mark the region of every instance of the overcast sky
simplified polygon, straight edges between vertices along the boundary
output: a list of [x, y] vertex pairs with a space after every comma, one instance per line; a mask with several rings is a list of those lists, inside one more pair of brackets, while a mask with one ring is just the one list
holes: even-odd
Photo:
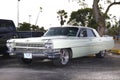
[[[74, 11], [78, 10], [80, 7], [75, 1], [73, 2], [69, 2], [69, 0], [20, 0], [19, 5], [19, 21], [20, 23], [24, 22], [28, 22], [29, 24], [29, 20], [31, 24], [35, 24], [36, 22], [37, 16], [39, 12], [40, 8], [41, 7], [42, 7], [42, 11], [39, 15], [39, 16], [38, 20], [37, 25], [41, 26], [39, 27], [44, 26], [45, 28], [49, 28], [51, 26], [60, 26], [57, 16], [57, 11], [63, 9], [67, 12], [69, 16], [71, 12]], [[16, 26], [17, 26], [17, 1], [19, 0], [0, 0], [0, 18], [3, 19], [10, 19], [14, 21]], [[115, 16], [116, 15], [119, 16], [120, 14], [118, 14], [120, 10], [117, 10], [118, 9], [120, 8], [115, 7], [113, 8], [112, 6], [111, 10], [114, 10], [113, 12]], [[88, 3], [91, 5], [88, 7], [92, 7], [93, 0], [88, 0]], [[31, 15], [31, 17], [28, 16]], [[116, 10], [116, 12], [114, 11]], [[111, 12], [113, 11], [111, 11], [109, 11]]]

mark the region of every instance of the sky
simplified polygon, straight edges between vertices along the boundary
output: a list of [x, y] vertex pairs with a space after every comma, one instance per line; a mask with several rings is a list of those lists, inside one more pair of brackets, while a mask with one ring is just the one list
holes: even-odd
[[[58, 17], [57, 12], [60, 10], [64, 9], [68, 14], [69, 17], [72, 11], [76, 11], [81, 8], [80, 7], [75, 0], [74, 1], [73, 3], [72, 0], [70, 0], [70, 3], [69, 0], [20, 0], [19, 3], [19, 23], [27, 22], [28, 23], [32, 24], [36, 24], [36, 22], [38, 14], [39, 14], [38, 21], [37, 20], [37, 25], [41, 27], [42, 26], [46, 28], [44, 29], [47, 29], [52, 26], [60, 26], [59, 22], [59, 18], [58, 20], [57, 15]], [[17, 16], [18, 10], [17, 12], [18, 8], [18, 0], [0, 0], [0, 18], [3, 19], [9, 19], [13, 20], [17, 28], [17, 24], [18, 14]], [[120, 8], [113, 6], [110, 10], [110, 12], [114, 15], [120, 16], [120, 14], [118, 14], [120, 10], [117, 10], [118, 9]], [[92, 7], [93, 0], [88, 0], [89, 7]], [[39, 13], [40, 9], [41, 6], [42, 8], [42, 12]], [[116, 12], [115, 11], [116, 8]]]

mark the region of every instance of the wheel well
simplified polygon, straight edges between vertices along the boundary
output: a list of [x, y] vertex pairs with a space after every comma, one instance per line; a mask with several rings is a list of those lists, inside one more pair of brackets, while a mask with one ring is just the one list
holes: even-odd
[[71, 59], [73, 55], [72, 50], [71, 48], [64, 48], [67, 49], [70, 53], [70, 59]]

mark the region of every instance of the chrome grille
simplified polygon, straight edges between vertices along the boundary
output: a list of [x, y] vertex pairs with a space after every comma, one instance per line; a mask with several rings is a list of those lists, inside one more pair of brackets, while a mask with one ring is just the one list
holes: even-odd
[[17, 52], [23, 52], [21, 53], [29, 52], [34, 53], [32, 52], [37, 53], [42, 53], [43, 51], [43, 49], [31, 49], [27, 48], [29, 49], [25, 48], [15, 48], [14, 51]]
[[16, 46], [27, 47], [44, 47], [44, 44], [39, 44], [27, 43], [16, 43]]

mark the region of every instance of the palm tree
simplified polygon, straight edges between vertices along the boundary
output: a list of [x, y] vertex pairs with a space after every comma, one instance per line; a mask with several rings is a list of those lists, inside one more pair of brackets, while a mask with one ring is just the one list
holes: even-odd
[[60, 10], [56, 13], [60, 16], [57, 17], [60, 18], [60, 24], [61, 26], [65, 24], [64, 23], [67, 21], [65, 20], [68, 16], [67, 15], [67, 12], [64, 11], [66, 10]]

